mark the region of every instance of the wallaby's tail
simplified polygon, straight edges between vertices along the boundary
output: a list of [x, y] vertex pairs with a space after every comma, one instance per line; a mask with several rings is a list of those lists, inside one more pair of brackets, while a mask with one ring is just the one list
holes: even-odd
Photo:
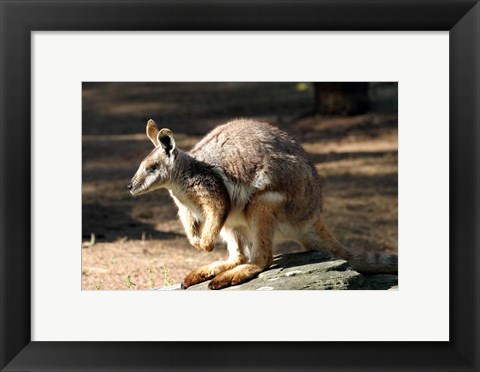
[[310, 240], [302, 243], [307, 250], [313, 249], [311, 250], [325, 249], [335, 256], [342, 258], [349, 262], [355, 270], [362, 273], [389, 274], [398, 274], [398, 256], [396, 255], [383, 253], [354, 253], [339, 242], [332, 234], [328, 228], [324, 220], [320, 217], [315, 225], [315, 229], [316, 235], [319, 235], [321, 241], [314, 241]]
[[359, 253], [353, 254], [349, 252], [349, 257], [341, 257], [348, 261], [352, 266], [355, 270], [361, 273], [372, 274], [398, 274], [398, 257], [397, 255], [382, 253]]

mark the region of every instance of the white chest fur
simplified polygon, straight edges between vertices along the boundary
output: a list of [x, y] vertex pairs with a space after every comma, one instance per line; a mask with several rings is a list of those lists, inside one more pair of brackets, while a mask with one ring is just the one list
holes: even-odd
[[192, 203], [190, 201], [187, 197], [177, 192], [172, 191], [174, 190], [169, 190], [170, 194], [178, 208], [181, 210], [182, 209], [188, 209], [199, 221], [203, 220], [202, 214], [200, 210]]

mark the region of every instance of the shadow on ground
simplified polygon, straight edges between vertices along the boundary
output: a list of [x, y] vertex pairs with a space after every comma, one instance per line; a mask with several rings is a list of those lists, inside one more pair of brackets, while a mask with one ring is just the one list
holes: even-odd
[[131, 207], [122, 205], [112, 205], [108, 206], [96, 203], [92, 204], [84, 204], [82, 207], [82, 239], [87, 240], [91, 240], [91, 234], [94, 234], [97, 241], [115, 241], [123, 239], [138, 240], [144, 239], [157, 240], [172, 239], [184, 236], [178, 233], [161, 231], [155, 228], [153, 224], [143, 222], [136, 218], [133, 218], [130, 213]]

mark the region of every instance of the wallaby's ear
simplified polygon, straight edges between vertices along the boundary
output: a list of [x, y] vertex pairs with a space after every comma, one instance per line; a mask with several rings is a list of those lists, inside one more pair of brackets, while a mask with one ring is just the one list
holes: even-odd
[[157, 139], [160, 147], [161, 145], [163, 149], [168, 156], [171, 157], [175, 150], [175, 141], [173, 136], [173, 132], [170, 129], [164, 128], [158, 132]]
[[155, 147], [157, 147], [159, 144], [157, 134], [158, 136], [159, 131], [155, 122], [151, 119], [147, 122], [146, 131], [146, 133], [149, 139], [151, 140]]

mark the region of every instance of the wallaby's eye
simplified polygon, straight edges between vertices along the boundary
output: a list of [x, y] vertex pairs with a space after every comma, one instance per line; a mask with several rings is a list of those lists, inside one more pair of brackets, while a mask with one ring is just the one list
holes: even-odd
[[146, 172], [152, 174], [150, 173], [154, 173], [155, 169], [155, 166], [151, 165], [153, 166], [150, 166], [146, 168]]

